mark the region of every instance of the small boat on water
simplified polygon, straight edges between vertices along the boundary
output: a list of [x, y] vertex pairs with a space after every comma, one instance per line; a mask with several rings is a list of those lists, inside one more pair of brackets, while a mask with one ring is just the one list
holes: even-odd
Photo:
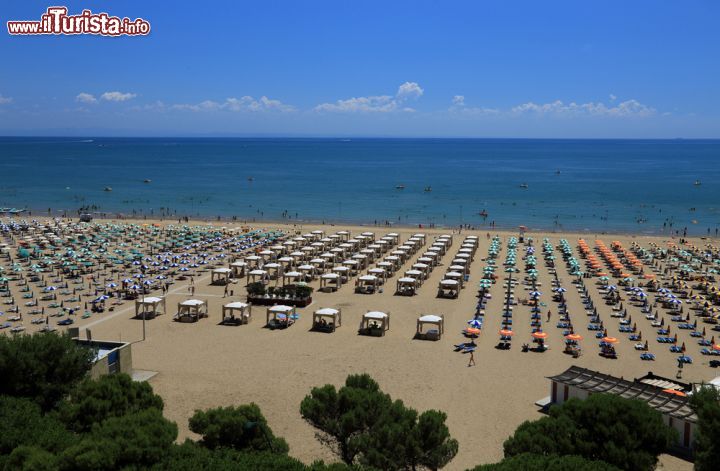
[[398, 185], [397, 184], [395, 188], [399, 190], [404, 190], [405, 188], [405, 186], [401, 184]]
[[112, 190], [112, 188], [108, 186], [109, 187], [105, 187], [103, 191], [107, 192], [111, 192]]
[[144, 183], [150, 183], [153, 181], [150, 179], [146, 179], [145, 178]]
[[482, 211], [478, 213], [480, 216], [485, 218], [488, 217], [488, 213], [487, 210], [483, 209]]
[[519, 187], [524, 189], [528, 189], [528, 187], [529, 187], [527, 183], [523, 183], [519, 185]]
[[432, 190], [431, 186], [428, 186], [424, 188], [424, 191], [427, 192], [431, 192]]
[[695, 180], [694, 185], [695, 186], [699, 186], [701, 185], [701, 181], [699, 180]]

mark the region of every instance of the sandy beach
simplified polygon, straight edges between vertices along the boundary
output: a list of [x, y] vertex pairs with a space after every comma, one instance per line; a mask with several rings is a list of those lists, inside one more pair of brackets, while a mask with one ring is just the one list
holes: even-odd
[[[586, 235], [528, 233], [538, 250], [538, 288], [542, 291], [543, 319], [549, 350], [543, 353], [521, 352], [521, 344], [531, 342], [530, 312], [527, 306], [515, 306], [512, 349], [497, 350], [504, 299], [501, 281], [493, 285], [475, 355], [477, 366], [468, 367], [468, 356], [454, 351], [452, 345], [465, 340], [461, 333], [473, 315], [490, 242], [485, 231], [383, 227], [312, 225], [297, 226], [276, 224], [253, 224], [253, 228], [280, 229], [295, 235], [318, 229], [330, 234], [344, 229], [355, 235], [371, 230], [378, 238], [389, 232], [397, 233], [401, 242], [422, 231], [429, 242], [443, 234], [453, 234], [453, 244], [414, 297], [394, 296], [396, 282], [420, 254], [415, 254], [386, 282], [382, 293], [355, 294], [353, 280], [334, 293], [313, 292], [313, 304], [300, 310], [300, 319], [286, 330], [265, 329], [265, 307], [253, 306], [253, 319], [245, 326], [220, 326], [222, 304], [245, 299], [245, 279], [229, 285], [234, 295], [223, 297], [224, 287], [210, 285], [210, 272], [201, 273], [194, 281], [196, 298], [208, 301], [209, 317], [192, 324], [172, 322], [177, 303], [190, 297], [187, 281], [173, 283], [167, 296], [167, 314], [146, 322], [147, 340], [142, 341], [142, 321], [133, 319], [134, 302], [128, 301], [113, 311], [77, 319], [74, 326], [91, 329], [94, 339], [132, 341], [134, 369], [158, 372], [149, 382], [165, 401], [165, 415], [179, 424], [181, 440], [191, 435], [186, 422], [195, 409], [253, 402], [259, 404], [275, 433], [288, 439], [290, 454], [306, 462], [336, 459], [314, 436], [315, 430], [300, 417], [299, 403], [312, 387], [332, 383], [340, 386], [348, 374], [367, 372], [379, 382], [383, 390], [418, 410], [439, 409], [448, 413], [447, 425], [460, 444], [459, 453], [446, 469], [458, 470], [502, 459], [502, 443], [523, 420], [542, 417], [534, 403], [550, 394], [548, 377], [577, 365], [628, 378], [639, 377], [649, 372], [673, 378], [677, 370], [677, 354], [670, 352], [667, 345], [655, 343], [655, 330], [637, 307], [627, 304], [628, 312], [650, 343], [650, 351], [657, 356], [654, 362], [641, 361], [632, 341], [619, 331], [617, 319], [611, 318], [611, 307], [604, 304], [594, 278], [585, 282], [610, 335], [618, 338], [616, 360], [601, 358], [594, 332], [589, 332], [579, 294], [560, 255], [556, 262], [558, 277], [567, 290], [566, 299], [577, 333], [582, 335], [583, 354], [578, 359], [563, 353], [563, 330], [555, 327], [557, 304], [552, 301], [550, 272], [539, 253], [544, 236], [556, 247], [562, 237], [567, 240], [578, 258], [577, 239], [583, 236], [592, 247], [595, 237]], [[437, 287], [465, 235], [478, 235], [479, 245], [469, 269], [469, 280], [456, 299], [438, 299]], [[708, 381], [717, 375], [688, 331], [674, 329], [695, 361], [683, 369], [684, 381]], [[359, 336], [357, 330], [363, 313], [374, 310], [391, 312], [391, 328], [384, 337]], [[418, 316], [425, 314], [443, 314], [446, 332], [439, 341], [413, 340]], [[331, 334], [311, 331], [313, 311], [321, 307], [342, 308], [343, 325]], [[634, 241], [647, 249], [653, 242], [665, 248], [670, 238], [599, 236], [608, 246], [616, 239], [629, 248]], [[664, 456], [661, 463], [666, 469], [690, 469], [690, 463]], [[497, 259], [500, 266], [507, 252], [507, 239], [517, 233], [498, 233], [503, 244]], [[521, 284], [514, 288], [515, 298], [527, 298], [530, 287]], [[555, 313], [550, 323], [545, 323], [545, 311], [549, 309]], [[713, 241], [691, 239], [698, 247]], [[42, 327], [25, 322], [28, 332]], [[518, 259], [524, 253], [522, 244], [518, 246]], [[222, 222], [223, 227], [241, 226]], [[310, 286], [319, 287], [317, 279]]]

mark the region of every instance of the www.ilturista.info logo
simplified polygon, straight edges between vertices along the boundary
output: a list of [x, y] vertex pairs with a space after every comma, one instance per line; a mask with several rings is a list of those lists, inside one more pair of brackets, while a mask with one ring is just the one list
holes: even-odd
[[125, 36], [148, 35], [151, 29], [149, 22], [141, 18], [133, 20], [108, 15], [107, 13], [93, 13], [89, 10], [84, 10], [78, 15], [68, 15], [68, 7], [54, 6], [48, 8], [39, 21], [7, 21], [8, 33], [12, 35], [71, 35], [86, 34], [108, 36]]

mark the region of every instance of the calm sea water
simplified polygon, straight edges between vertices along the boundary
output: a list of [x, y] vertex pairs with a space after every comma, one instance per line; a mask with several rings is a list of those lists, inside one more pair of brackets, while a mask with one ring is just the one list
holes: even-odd
[[[33, 209], [33, 215], [92, 206], [98, 211], [159, 216], [169, 208], [171, 214], [279, 219], [286, 213], [292, 220], [335, 221], [451, 225], [463, 223], [479, 227], [495, 222], [497, 226], [512, 227], [522, 224], [531, 228], [600, 231], [663, 232], [663, 222], [673, 221], [673, 230], [687, 228], [690, 233], [705, 234], [720, 227], [720, 140], [529, 140], [363, 139], [230, 139], [0, 138], [0, 206]], [[488, 218], [478, 215], [485, 209]]]

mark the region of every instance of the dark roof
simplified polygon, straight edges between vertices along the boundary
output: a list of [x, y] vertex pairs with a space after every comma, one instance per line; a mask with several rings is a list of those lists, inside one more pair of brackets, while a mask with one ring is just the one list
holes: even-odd
[[663, 387], [643, 381], [644, 378], [636, 379], [631, 381], [577, 366], [572, 366], [564, 372], [558, 375], [548, 377], [551, 381], [595, 393], [609, 393], [628, 399], [637, 399], [647, 402], [650, 407], [665, 415], [695, 423], [697, 418], [690, 406], [688, 397], [665, 392]]

